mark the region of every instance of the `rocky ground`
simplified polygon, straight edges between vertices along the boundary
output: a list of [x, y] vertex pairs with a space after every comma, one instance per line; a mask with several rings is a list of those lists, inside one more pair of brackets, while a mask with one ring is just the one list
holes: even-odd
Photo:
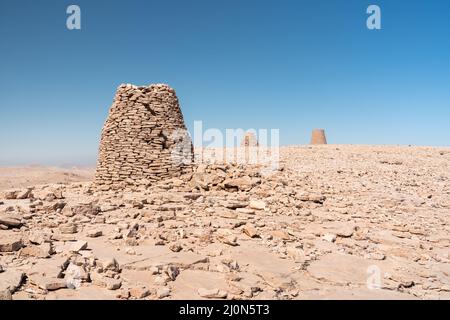
[[261, 176], [259, 168], [254, 166], [200, 165], [193, 174], [162, 182], [147, 189], [111, 191], [95, 191], [90, 182], [53, 181], [49, 184], [0, 192], [0, 299], [450, 299], [450, 149], [445, 148], [323, 145], [282, 147], [280, 169], [270, 176]]

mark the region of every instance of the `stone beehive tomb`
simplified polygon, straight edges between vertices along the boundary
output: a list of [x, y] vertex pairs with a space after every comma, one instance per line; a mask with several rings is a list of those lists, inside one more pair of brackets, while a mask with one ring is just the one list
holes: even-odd
[[247, 132], [244, 136], [242, 141], [241, 142], [241, 147], [257, 147], [258, 145], [258, 141], [256, 135], [252, 132]]
[[104, 190], [120, 188], [129, 185], [148, 185], [156, 181], [178, 176], [190, 172], [193, 159], [192, 143], [187, 133], [183, 117], [175, 91], [167, 85], [161, 84], [156, 84], [145, 87], [127, 84], [119, 86], [102, 131], [95, 180], [95, 185]]
[[312, 145], [316, 145], [327, 144], [327, 141], [324, 129], [314, 129], [312, 132], [311, 139], [311, 143]]

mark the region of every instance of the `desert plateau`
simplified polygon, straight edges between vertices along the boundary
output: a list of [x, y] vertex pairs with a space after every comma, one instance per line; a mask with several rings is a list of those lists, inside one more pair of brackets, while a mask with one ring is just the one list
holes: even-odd
[[[450, 148], [340, 145], [281, 146], [279, 169], [270, 175], [262, 176], [258, 167], [253, 165], [213, 164], [195, 166], [193, 172], [158, 182], [149, 187], [129, 187], [123, 190], [99, 191], [92, 187], [93, 170], [63, 170], [35, 168], [27, 181], [12, 178], [2, 167], [0, 202], [0, 298], [5, 299], [344, 299], [450, 299]], [[31, 170], [15, 168], [14, 173]]]

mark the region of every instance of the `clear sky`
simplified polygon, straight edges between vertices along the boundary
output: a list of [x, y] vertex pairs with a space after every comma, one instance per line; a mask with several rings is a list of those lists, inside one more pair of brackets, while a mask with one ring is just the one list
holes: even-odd
[[[63, 0], [0, 0], [0, 165], [47, 164], [95, 164], [101, 129], [117, 87], [121, 83], [144, 85], [152, 83], [167, 83], [177, 90], [188, 129], [193, 130], [194, 120], [202, 120], [205, 128], [279, 128], [281, 145], [308, 143], [311, 130], [317, 127], [326, 129], [329, 142], [339, 144], [402, 144], [450, 146], [450, 0], [370, 0], [271, 0], [173, 0], [169, 1]], [[382, 12], [382, 30], [368, 30], [366, 26], [366, 9], [371, 4], [380, 5]], [[71, 3], [81, 6], [82, 29], [70, 31], [66, 27], [66, 9]]]

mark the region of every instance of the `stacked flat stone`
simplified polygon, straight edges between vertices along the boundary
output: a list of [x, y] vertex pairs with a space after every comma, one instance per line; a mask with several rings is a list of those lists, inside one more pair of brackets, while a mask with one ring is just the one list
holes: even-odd
[[141, 186], [146, 186], [158, 181], [179, 176], [192, 171], [193, 149], [191, 141], [188, 136], [175, 90], [164, 84], [154, 84], [147, 87], [123, 84], [118, 87], [114, 101], [109, 111], [109, 115], [103, 127], [102, 132], [94, 184], [102, 190], [117, 189], [128, 185]]
[[241, 143], [241, 147], [257, 147], [258, 145], [258, 141], [255, 134], [251, 132], [247, 132], [244, 136], [244, 137]]

